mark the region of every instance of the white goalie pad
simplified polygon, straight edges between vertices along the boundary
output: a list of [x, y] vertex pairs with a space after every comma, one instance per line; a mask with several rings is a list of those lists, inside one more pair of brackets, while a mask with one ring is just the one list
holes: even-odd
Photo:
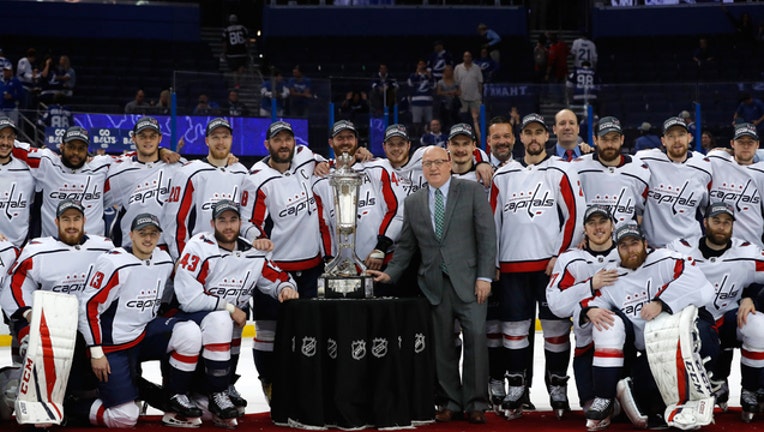
[[713, 422], [713, 413], [715, 402], [714, 396], [702, 399], [691, 401], [681, 404], [668, 406], [664, 414], [664, 418], [668, 426], [677, 428], [683, 430], [693, 430], [709, 424]]
[[632, 389], [632, 379], [627, 377], [619, 381], [616, 388], [617, 398], [623, 411], [635, 427], [642, 429], [647, 429], [647, 416], [641, 413], [633, 396]]
[[652, 320], [646, 323], [644, 336], [648, 363], [664, 402], [668, 406], [683, 404], [688, 401], [698, 401], [712, 397], [711, 385], [700, 355], [700, 336], [696, 324], [698, 309], [694, 306], [688, 306], [678, 313], [671, 315], [664, 312]]
[[60, 424], [63, 418], [63, 403], [75, 348], [78, 319], [78, 303], [77, 296], [38, 290], [33, 293], [32, 321], [30, 325], [29, 344], [23, 364], [17, 399], [15, 405], [16, 419], [19, 424], [52, 425]]

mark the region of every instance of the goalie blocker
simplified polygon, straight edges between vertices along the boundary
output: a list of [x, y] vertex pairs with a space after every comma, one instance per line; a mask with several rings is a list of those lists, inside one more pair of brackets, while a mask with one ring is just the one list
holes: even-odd
[[[711, 327], [711, 322], [698, 314], [699, 310], [694, 306], [689, 306], [672, 315], [664, 312], [646, 323], [644, 334], [647, 358], [651, 372], [666, 407], [664, 417], [667, 425], [686, 430], [693, 429], [710, 424], [713, 420], [714, 399], [709, 375], [707, 371], [718, 356], [720, 347], [718, 336]], [[701, 315], [706, 311], [702, 310]]]
[[15, 404], [16, 419], [19, 424], [32, 424], [40, 426], [57, 425], [63, 421], [63, 405], [68, 379], [72, 364], [76, 341], [79, 306], [77, 296], [38, 290], [33, 293], [32, 314], [29, 335], [29, 345], [22, 365], [17, 398]]

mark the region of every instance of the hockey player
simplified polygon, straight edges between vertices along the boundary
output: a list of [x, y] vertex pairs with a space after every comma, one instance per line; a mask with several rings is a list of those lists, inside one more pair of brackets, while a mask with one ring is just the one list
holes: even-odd
[[735, 211], [735, 237], [749, 241], [759, 247], [764, 249], [764, 213], [762, 209], [762, 192], [764, 188], [764, 161], [755, 162], [756, 152], [759, 146], [759, 138], [755, 126], [749, 123], [735, 124], [735, 132], [730, 144], [734, 152], [734, 157], [724, 150], [712, 150], [707, 155], [713, 168], [714, 182], [710, 192], [710, 201], [722, 201], [731, 205]]
[[208, 157], [193, 161], [183, 166], [172, 180], [173, 185], [170, 191], [163, 213], [164, 236], [171, 256], [176, 259], [191, 236], [208, 229], [204, 221], [211, 220], [211, 205], [224, 198], [240, 202], [242, 182], [248, 173], [246, 168], [240, 163], [229, 163], [229, 157], [233, 140], [233, 129], [227, 119], [214, 117], [207, 125], [205, 142], [209, 149]]
[[[17, 343], [18, 351], [13, 353], [14, 363], [22, 364], [28, 346], [34, 291], [41, 290], [77, 295], [83, 291], [94, 261], [99, 257], [113, 248], [112, 242], [105, 237], [85, 234], [85, 209], [79, 201], [68, 199], [58, 202], [54, 222], [58, 230], [58, 236], [33, 239], [27, 244], [4, 280], [0, 300], [4, 312], [9, 319], [12, 333]], [[85, 342], [81, 340], [75, 346], [74, 354], [67, 355], [68, 361], [73, 361], [70, 375], [62, 378], [65, 382], [69, 378], [68, 393], [72, 393], [91, 388], [94, 382], [85, 362]]]
[[640, 221], [648, 191], [650, 172], [647, 166], [634, 156], [620, 154], [624, 141], [624, 134], [620, 122], [617, 118], [608, 116], [600, 119], [596, 129], [596, 135], [594, 139], [596, 152], [585, 155], [575, 160], [573, 166], [577, 171], [580, 177], [583, 190], [587, 200], [587, 205], [604, 205], [609, 209], [617, 224], [627, 221]]
[[689, 151], [691, 135], [685, 122], [680, 117], [671, 117], [664, 122], [661, 141], [666, 151], [654, 149], [640, 151], [636, 154], [650, 169], [650, 179], [643, 223], [644, 230], [648, 244], [652, 247], [661, 247], [678, 238], [687, 238], [700, 235], [702, 227], [695, 217], [708, 206], [709, 192], [712, 186], [712, 163], [702, 155]]
[[76, 413], [88, 419], [92, 425], [127, 428], [135, 426], [139, 413], [139, 407], [135, 402], [139, 395], [135, 377], [141, 361], [162, 360], [164, 390], [169, 396], [162, 422], [172, 426], [195, 427], [201, 424], [201, 410], [189, 399], [188, 394], [202, 344], [201, 329], [192, 321], [181, 321], [176, 318], [156, 317], [166, 282], [173, 269], [173, 262], [167, 253], [157, 248], [161, 233], [159, 218], [150, 214], [139, 214], [132, 221], [130, 233], [132, 248], [117, 248], [97, 259], [80, 300], [79, 328], [89, 348], [91, 367], [98, 380], [99, 397], [94, 400], [81, 399], [77, 404]]
[[[661, 383], [673, 380], [691, 379], [685, 376], [689, 358], [702, 369], [700, 359], [710, 355], [713, 359], [718, 352], [718, 339], [714, 339], [710, 314], [701, 309], [697, 323], [703, 344], [699, 356], [691, 349], [676, 351], [683, 338], [688, 337], [694, 318], [684, 327], [676, 325], [674, 331], [685, 331], [686, 335], [674, 335], [674, 339], [667, 338], [669, 357], [660, 357], [661, 352], [651, 349], [646, 356], [646, 324], [660, 315], [662, 320], [666, 314], [681, 316], [694, 307], [701, 308], [713, 299], [713, 288], [698, 267], [685, 259], [683, 255], [664, 249], [649, 251], [641, 229], [632, 221], [617, 227], [615, 239], [621, 263], [615, 281], [595, 292], [594, 296], [581, 302], [581, 325], [591, 324], [595, 346], [593, 374], [597, 377], [594, 389], [595, 398], [586, 414], [588, 430], [600, 430], [606, 428], [613, 410], [617, 384], [623, 372], [627, 335], [633, 335], [635, 348], [644, 354], [635, 359], [632, 375], [635, 383], [635, 394], [640, 411], [648, 414], [648, 424], [654, 426], [665, 425], [663, 416], [666, 406], [660, 398], [656, 398]], [[652, 373], [653, 362], [662, 360], [669, 369], [677, 362], [677, 356], [682, 358], [682, 367], [664, 375]], [[682, 395], [695, 384], [693, 378], [693, 385], [683, 386], [675, 383], [673, 389]], [[666, 417], [665, 421], [686, 428], [687, 424], [678, 422], [680, 418]], [[602, 314], [602, 309], [612, 309], [616, 314]], [[705, 406], [704, 415], [711, 415], [711, 407]], [[680, 398], [678, 403], [687, 402], [687, 398]], [[696, 378], [702, 372], [696, 369]], [[650, 368], [646, 364], [649, 358]]]
[[117, 246], [130, 247], [130, 224], [137, 214], [146, 213], [160, 215], [174, 185], [171, 180], [182, 165], [178, 163], [169, 164], [160, 158], [159, 154], [162, 135], [158, 121], [151, 117], [141, 117], [134, 123], [132, 138], [136, 148], [135, 155], [110, 169], [104, 187], [104, 201], [106, 207], [116, 206], [118, 214], [111, 230], [111, 237]]
[[756, 312], [754, 300], [758, 295], [761, 285], [750, 285], [764, 283], [764, 252], [756, 245], [733, 237], [738, 225], [734, 207], [729, 204], [715, 201], [707, 209], [704, 221], [705, 236], [676, 240], [666, 247], [685, 255], [700, 268], [716, 290], [713, 300], [705, 306], [713, 316], [723, 349], [727, 352], [727, 361], [719, 358], [713, 371], [712, 382], [716, 391], [717, 404], [726, 409], [728, 393], [727, 379], [729, 375], [733, 348], [742, 345], [741, 356], [742, 388], [740, 403], [743, 409], [743, 420], [748, 422], [760, 411], [757, 395], [763, 392], [760, 378], [764, 376], [764, 364], [761, 359], [764, 355], [764, 317]]
[[542, 115], [530, 114], [523, 118], [521, 126], [521, 140], [526, 148], [523, 161], [511, 161], [496, 171], [490, 196], [498, 237], [498, 262], [500, 269], [500, 308], [509, 385], [503, 408], [509, 420], [521, 416], [522, 397], [526, 389], [530, 355], [529, 331], [534, 317], [537, 302], [545, 341], [546, 369], [546, 381], [553, 409], [559, 414], [568, 409], [566, 372], [570, 353], [569, 333], [571, 324], [570, 319], [557, 317], [548, 309], [545, 293], [557, 256], [581, 241], [581, 217], [585, 203], [577, 173], [559, 158], [546, 153], [545, 145], [550, 137]]
[[3, 168], [0, 172], [0, 194], [3, 198], [0, 208], [0, 234], [6, 237], [16, 248], [20, 248], [26, 242], [28, 234], [30, 221], [30, 212], [34, 197], [35, 182], [28, 166], [13, 156], [14, 142], [18, 131], [12, 120], [2, 115], [0, 119], [0, 164]]
[[480, 182], [486, 189], [486, 193], [490, 188], [490, 182], [482, 183], [477, 173], [477, 163], [473, 160], [473, 155], [476, 149], [476, 137], [472, 126], [466, 123], [458, 123], [451, 127], [446, 148], [450, 153], [452, 161], [452, 176], [463, 179]]
[[[594, 357], [594, 345], [591, 326], [581, 326], [579, 319], [580, 312], [579, 303], [588, 298], [604, 287], [612, 284], [617, 276], [615, 268], [620, 260], [612, 237], [614, 228], [614, 222], [608, 206], [595, 204], [588, 207], [584, 215], [585, 246], [581, 249], [572, 249], [560, 255], [555, 264], [546, 293], [549, 308], [556, 316], [563, 317], [569, 316], [573, 318], [576, 343], [573, 365], [580, 403], [585, 412], [594, 399], [593, 386], [592, 362]], [[605, 316], [614, 314], [609, 310], [603, 308], [602, 312]]]
[[[236, 417], [238, 407], [242, 412], [247, 403], [233, 388], [232, 380], [238, 361], [238, 348], [241, 342], [242, 329], [246, 324], [250, 301], [257, 289], [281, 302], [299, 297], [295, 283], [288, 273], [280, 269], [262, 251], [252, 248], [251, 244], [238, 236], [241, 225], [239, 205], [229, 200], [220, 200], [213, 206], [212, 232], [197, 234], [189, 240], [181, 256], [175, 277], [174, 290], [182, 313], [176, 315], [181, 318], [188, 316], [198, 322], [202, 329], [203, 344], [202, 359], [206, 370], [230, 371], [225, 374], [214, 374], [214, 380], [209, 380], [209, 410], [216, 416], [223, 419]], [[226, 331], [207, 322], [212, 314], [225, 313], [229, 327]], [[269, 390], [269, 377], [260, 372], [264, 390]], [[218, 311], [201, 318], [207, 311]], [[265, 391], [267, 398], [270, 392]]]

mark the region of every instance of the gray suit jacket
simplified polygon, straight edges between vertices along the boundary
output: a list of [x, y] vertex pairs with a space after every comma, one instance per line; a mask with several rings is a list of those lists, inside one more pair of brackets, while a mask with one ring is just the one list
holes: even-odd
[[440, 305], [443, 282], [443, 275], [440, 267], [441, 262], [445, 262], [449, 277], [460, 299], [465, 302], [475, 301], [474, 287], [477, 277], [492, 279], [495, 275], [496, 239], [495, 227], [491, 209], [482, 186], [475, 182], [452, 178], [446, 203], [443, 239], [439, 241], [435, 236], [428, 203], [429, 197], [429, 187], [425, 187], [407, 197], [405, 201], [403, 227], [393, 258], [385, 271], [396, 282], [408, 266], [413, 255], [418, 247], [422, 256], [422, 262], [418, 272], [418, 283], [429, 302], [433, 305]]

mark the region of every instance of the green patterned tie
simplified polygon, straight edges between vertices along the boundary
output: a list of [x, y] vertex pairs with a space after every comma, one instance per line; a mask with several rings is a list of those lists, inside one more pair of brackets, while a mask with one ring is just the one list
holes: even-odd
[[444, 198], [442, 193], [440, 189], [436, 189], [435, 194], [434, 214], [435, 226], [435, 233], [438, 240], [441, 240], [443, 236], [444, 221], [445, 211]]

